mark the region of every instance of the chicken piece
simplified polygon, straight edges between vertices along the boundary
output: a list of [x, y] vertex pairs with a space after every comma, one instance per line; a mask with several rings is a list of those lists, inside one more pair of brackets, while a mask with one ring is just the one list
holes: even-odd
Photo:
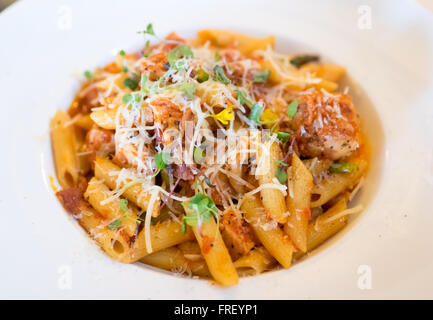
[[151, 81], [156, 81], [168, 70], [169, 66], [167, 55], [163, 52], [160, 52], [149, 57], [141, 60], [141, 64], [140, 69], [142, 74], [146, 74]]
[[169, 52], [181, 44], [183, 44], [187, 41], [181, 37], [174, 32], [172, 32], [166, 36], [165, 39], [166, 41], [162, 44], [161, 51], [167, 53]]
[[309, 157], [323, 157], [331, 160], [335, 160], [349, 156], [354, 151], [359, 147], [360, 141], [360, 131], [358, 117], [350, 97], [345, 94], [339, 94], [335, 95], [314, 89], [311, 89], [301, 94], [298, 98], [298, 110], [290, 125], [296, 132], [296, 139], [301, 156]]
[[93, 162], [96, 156], [99, 155], [104, 157], [108, 157], [115, 153], [114, 135], [112, 131], [106, 130], [95, 126], [90, 130], [89, 130], [86, 136], [85, 150], [93, 152], [89, 156], [89, 161]]
[[123, 167], [133, 167], [137, 169], [137, 171], [143, 174], [152, 174], [154, 170], [153, 160], [154, 156], [150, 149], [146, 146], [142, 146], [141, 152], [138, 151], [138, 147], [133, 143], [129, 143], [124, 145], [118, 146], [115, 156], [113, 161]]
[[233, 260], [236, 260], [249, 252], [254, 248], [255, 244], [253, 240], [253, 234], [251, 229], [248, 224], [243, 218], [240, 212], [234, 210], [230, 208], [224, 212], [220, 222], [222, 230], [222, 236], [225, 243]]
[[180, 129], [180, 124], [182, 120], [185, 120], [181, 105], [174, 104], [170, 99], [163, 97], [152, 100], [149, 104], [153, 108], [154, 122], [159, 128], [160, 143], [164, 144], [164, 149], [168, 150], [171, 153], [173, 162], [179, 165], [182, 163], [182, 137], [183, 135]]

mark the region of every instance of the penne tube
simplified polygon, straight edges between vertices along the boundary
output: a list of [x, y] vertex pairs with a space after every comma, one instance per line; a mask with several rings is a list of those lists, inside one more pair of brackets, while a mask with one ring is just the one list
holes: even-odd
[[263, 205], [260, 201], [257, 196], [253, 195], [254, 196], [248, 196], [242, 200], [241, 208], [247, 220], [250, 224], [258, 238], [269, 253], [286, 269], [291, 266], [292, 256], [294, 248], [288, 236], [277, 225], [273, 228], [266, 228], [262, 225], [268, 221], [268, 218], [264, 210]]
[[310, 172], [296, 154], [293, 154], [291, 166], [287, 169], [288, 179], [288, 185], [287, 208], [289, 212], [288, 220], [284, 227], [285, 231], [290, 237], [297, 249], [303, 252], [307, 251], [307, 235], [308, 223], [311, 214], [310, 209], [311, 192], [313, 187], [313, 178]]
[[307, 72], [314, 76], [330, 82], [337, 83], [346, 73], [346, 69], [341, 66], [333, 64], [307, 64], [301, 67], [301, 72]]
[[[257, 150], [258, 166], [256, 175], [259, 181], [259, 185], [275, 183], [276, 178], [275, 175], [279, 166], [276, 161], [280, 160], [282, 157], [280, 148], [277, 142], [269, 142], [261, 145]], [[282, 191], [269, 188], [265, 188], [260, 191], [262, 202], [267, 214], [280, 223], [284, 223], [287, 221], [286, 204]]]
[[129, 236], [131, 236], [135, 233], [138, 214], [137, 210], [128, 205], [128, 211], [122, 211], [120, 205], [120, 198], [113, 199], [108, 202], [103, 202], [111, 196], [111, 191], [105, 184], [93, 177], [89, 182], [84, 195], [85, 200], [91, 204], [93, 208], [97, 210], [102, 217], [110, 222], [120, 218], [122, 228], [126, 230]]
[[53, 152], [57, 178], [62, 188], [69, 188], [77, 185], [79, 174], [79, 165], [76, 153], [77, 149], [74, 127], [65, 125], [71, 120], [68, 114], [63, 111], [57, 111], [57, 112], [50, 122], [50, 129], [51, 143]]
[[312, 192], [312, 197], [311, 206], [312, 208], [320, 206], [326, 203], [333, 198], [342, 192], [347, 189], [353, 188], [357, 184], [359, 180], [362, 176], [365, 171], [367, 166], [367, 162], [361, 159], [358, 163], [358, 168], [355, 172], [349, 173], [336, 173], [330, 174], [326, 179], [322, 179], [318, 184], [314, 185]]
[[238, 277], [237, 273], [227, 249], [213, 217], [210, 217], [210, 221], [201, 225], [201, 229], [199, 226], [193, 226], [192, 229], [196, 238], [211, 275], [216, 282], [224, 286], [231, 286], [238, 283]]
[[[336, 219], [330, 219], [343, 211], [347, 209], [346, 201], [344, 198], [339, 200], [336, 204], [329, 209], [323, 214], [319, 216], [311, 222], [310, 222], [308, 227], [307, 248], [307, 252], [310, 252], [316, 248], [338, 232], [347, 225], [348, 216], [346, 214], [340, 218]], [[294, 258], [298, 259], [305, 254], [301, 252], [297, 252], [294, 257]]]
[[[95, 177], [100, 180], [103, 180], [104, 182], [110, 189], [115, 190], [117, 186], [117, 181], [122, 168], [113, 163], [111, 160], [101, 157], [96, 157], [95, 164]], [[151, 194], [143, 191], [143, 188], [141, 184], [135, 184], [126, 189], [123, 193], [122, 196], [134, 203], [143, 210], [147, 210], [150, 200]], [[160, 205], [159, 201], [155, 201], [152, 213], [153, 218], [159, 216]], [[120, 188], [124, 187], [128, 183], [132, 181], [125, 181], [118, 186]]]
[[209, 277], [210, 274], [204, 259], [200, 253], [196, 254], [185, 254], [182, 250], [177, 247], [170, 247], [154, 253], [148, 255], [140, 259], [139, 261], [145, 264], [149, 265], [169, 271], [179, 273], [190, 275], [196, 275], [202, 277]]
[[94, 123], [94, 122], [91, 118], [90, 114], [79, 114], [77, 119], [74, 123], [76, 126], [87, 131], [91, 129], [93, 127]]
[[272, 269], [276, 264], [277, 262], [273, 256], [263, 247], [256, 247], [246, 255], [240, 258], [234, 262], [234, 264], [240, 276], [245, 276], [256, 275], [264, 272], [264, 271]]
[[111, 230], [107, 227], [108, 223], [97, 211], [89, 207], [88, 209], [84, 210], [78, 215], [73, 216], [79, 221], [81, 226], [85, 229], [100, 246], [108, 256], [120, 262], [127, 263], [132, 263], [131, 252], [132, 254], [129, 244], [129, 237], [123, 229]]
[[91, 120], [99, 126], [105, 129], [113, 130], [116, 129], [116, 120], [117, 108], [110, 109], [106, 108], [108, 109], [99, 109], [91, 112], [90, 116]]
[[[150, 236], [152, 248], [152, 253], [174, 246], [189, 240], [193, 240], [194, 236], [190, 228], [188, 228], [186, 234], [182, 234], [181, 225], [176, 221], [172, 220], [168, 220], [155, 225], [150, 227]], [[146, 245], [145, 232], [141, 231], [134, 242], [132, 256], [134, 260], [138, 260], [149, 254]]]
[[235, 43], [235, 47], [242, 53], [247, 55], [251, 53], [256, 50], [264, 50], [269, 46], [273, 47], [275, 40], [274, 36], [270, 36], [265, 38], [258, 38], [246, 35], [228, 31], [220, 30], [200, 30], [197, 35], [197, 43], [203, 45], [209, 41], [213, 46], [218, 47], [222, 47], [233, 46]]

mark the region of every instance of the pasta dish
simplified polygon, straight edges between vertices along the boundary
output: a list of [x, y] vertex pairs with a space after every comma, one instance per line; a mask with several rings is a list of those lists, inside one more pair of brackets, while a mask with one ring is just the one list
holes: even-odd
[[321, 63], [319, 56], [307, 54], [299, 55], [280, 53], [274, 50], [274, 37], [259, 38], [220, 30], [201, 30], [195, 39], [187, 40], [174, 33], [160, 39], [150, 23], [140, 34], [144, 39], [142, 48], [136, 52], [119, 51], [111, 63], [84, 73], [85, 77], [80, 89], [66, 112], [59, 110], [50, 121], [50, 130], [57, 181], [61, 188], [55, 193], [65, 209], [72, 215], [109, 257], [124, 263], [142, 263], [188, 276], [211, 279], [223, 286], [235, 285], [239, 278], [290, 266], [342, 229], [347, 223], [349, 215], [362, 211], [362, 205], [348, 206], [361, 187], [368, 165], [368, 154], [360, 120], [347, 88], [340, 88], [339, 84], [346, 71], [343, 66]]

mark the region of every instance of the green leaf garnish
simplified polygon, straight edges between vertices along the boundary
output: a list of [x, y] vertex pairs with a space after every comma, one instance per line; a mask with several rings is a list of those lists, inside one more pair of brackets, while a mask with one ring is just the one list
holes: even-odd
[[125, 66], [122, 67], [122, 72], [127, 73], [128, 72], [128, 68]]
[[261, 70], [255, 73], [253, 78], [253, 82], [259, 83], [263, 83], [267, 82], [268, 79], [271, 73], [271, 70]]
[[279, 166], [275, 174], [276, 177], [281, 184], [283, 184], [287, 182], [287, 174], [285, 169], [284, 171], [284, 167]]
[[194, 94], [196, 90], [196, 83], [192, 81], [188, 81], [190, 82], [184, 82], [177, 86], [177, 89], [182, 92], [189, 98], [187, 99], [192, 99], [194, 98]]
[[194, 161], [198, 164], [201, 164], [203, 162], [204, 158], [204, 150], [200, 147], [195, 147], [193, 153], [193, 157]]
[[197, 81], [200, 83], [202, 83], [208, 80], [209, 79], [209, 75], [206, 71], [201, 68], [197, 71]]
[[223, 69], [219, 66], [215, 66], [213, 70], [215, 74], [213, 78], [216, 81], [223, 83], [223, 84], [227, 85], [231, 82], [230, 81], [225, 74]]
[[291, 119], [294, 117], [298, 110], [298, 100], [296, 99], [292, 101], [287, 108], [287, 114], [290, 120]]
[[283, 132], [279, 132], [277, 133], [277, 137], [280, 141], [285, 142], [289, 140], [287, 139], [289, 139], [291, 135], [290, 133]]
[[282, 166], [288, 166], [288, 164], [280, 160], [277, 160], [274, 162]]
[[185, 68], [185, 64], [183, 63], [178, 63], [177, 61], [181, 58], [191, 58], [193, 57], [193, 53], [191, 47], [189, 46], [184, 45], [180, 45], [172, 50], [168, 53], [168, 61], [170, 65], [170, 67], [176, 70], [184, 70]]
[[155, 32], [154, 32], [152, 23], [150, 23], [146, 26], [146, 30], [136, 32], [139, 33], [153, 35], [155, 35]]
[[124, 212], [127, 212], [128, 210], [128, 200], [124, 199], [120, 199], [119, 202], [120, 210]]
[[216, 50], [215, 55], [215, 60], [217, 63], [220, 59], [221, 61], [221, 57], [219, 53], [219, 50]]
[[344, 162], [342, 163], [333, 163], [328, 170], [329, 173], [348, 173], [355, 172], [357, 169], [358, 171], [358, 164], [356, 163], [348, 162]]
[[91, 71], [87, 70], [84, 72], [84, 76], [89, 80], [93, 78], [93, 75]]
[[164, 170], [171, 161], [170, 153], [168, 151], [164, 151], [164, 150], [155, 154], [154, 159], [156, 166], [158, 170], [157, 171], [153, 176], [155, 176], [159, 174], [162, 170]]
[[211, 198], [204, 194], [198, 192], [192, 199], [187, 202], [183, 202], [182, 205], [185, 209], [186, 215], [182, 219], [182, 233], [185, 234], [186, 232], [187, 225], [192, 226], [197, 226], [200, 220], [203, 223], [209, 223], [211, 216], [214, 216], [217, 221], [217, 231], [218, 233], [219, 220], [218, 211], [214, 202]]
[[237, 95], [237, 99], [238, 99], [240, 104], [243, 105], [245, 104], [250, 107], [254, 104], [253, 103], [252, 101], [246, 93], [238, 88], [236, 88], [235, 91]]
[[125, 51], [124, 50], [120, 50], [119, 55], [123, 57], [124, 55], [125, 57]]
[[297, 68], [299, 68], [305, 64], [309, 63], [310, 62], [317, 61], [319, 60], [319, 56], [315, 55], [300, 55], [295, 57], [290, 60], [290, 63]]
[[123, 84], [125, 87], [129, 87], [131, 90], [135, 90], [138, 86], [138, 83], [136, 79], [132, 78], [126, 78], [123, 83]]
[[126, 94], [122, 97], [122, 102], [125, 104], [129, 104], [127, 103], [131, 102], [132, 98], [132, 95], [130, 94]]
[[260, 117], [264, 109], [264, 107], [259, 103], [255, 103], [251, 108], [250, 114], [249, 115], [249, 119], [253, 121], [258, 124], [261, 124], [260, 119]]
[[117, 219], [115, 220], [108, 225], [108, 228], [111, 230], [116, 230], [120, 227], [122, 223], [120, 219]]

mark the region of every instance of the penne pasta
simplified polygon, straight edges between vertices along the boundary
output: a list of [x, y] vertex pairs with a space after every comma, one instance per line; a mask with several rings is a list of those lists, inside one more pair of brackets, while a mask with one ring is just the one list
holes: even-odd
[[274, 257], [263, 247], [257, 247], [246, 255], [240, 258], [234, 262], [234, 266], [235, 266], [240, 276], [245, 276], [256, 275], [264, 272], [273, 268], [277, 263]]
[[289, 238], [277, 225], [269, 226], [264, 225], [269, 220], [264, 210], [263, 205], [256, 196], [248, 196], [242, 201], [241, 208], [246, 218], [249, 222], [255, 233], [260, 241], [269, 253], [286, 269], [291, 266], [292, 256], [294, 248]]
[[358, 167], [355, 172], [347, 173], [337, 173], [329, 174], [327, 178], [322, 180], [314, 186], [312, 192], [312, 196], [311, 207], [317, 207], [322, 205], [326, 203], [333, 198], [345, 190], [353, 188], [357, 183], [364, 173], [367, 166], [366, 161], [361, 160], [357, 163]]
[[[345, 199], [341, 199], [333, 206], [324, 213], [312, 221], [310, 223], [308, 227], [307, 248], [307, 252], [310, 252], [316, 248], [339, 231], [346, 226], [348, 218], [346, 214], [340, 218], [336, 219], [330, 219], [343, 211], [347, 208]], [[294, 258], [297, 259], [301, 258], [305, 254], [301, 252], [295, 254]]]
[[[128, 180], [124, 181], [117, 185], [117, 180], [118, 182], [120, 172], [122, 168], [114, 164], [111, 160], [104, 158], [100, 157], [96, 157], [95, 164], [95, 177], [100, 180], [103, 180], [106, 185], [113, 190], [116, 189], [120, 189], [129, 183], [132, 181]], [[131, 201], [144, 210], [147, 210], [150, 200], [151, 194], [143, 191], [143, 187], [139, 184], [135, 184], [126, 189], [125, 190], [122, 195], [127, 199]], [[159, 200], [154, 205], [152, 215], [153, 217], [157, 217], [159, 214]]]
[[221, 48], [234, 45], [242, 53], [247, 55], [251, 53], [256, 50], [264, 50], [269, 46], [273, 47], [274, 45], [275, 39], [272, 35], [266, 38], [258, 38], [245, 35], [228, 31], [218, 30], [203, 30], [197, 33], [197, 40], [198, 44], [204, 45], [208, 41], [214, 46]]
[[98, 212], [91, 208], [83, 210], [79, 215], [75, 217], [83, 227], [100, 246], [106, 254], [114, 259], [124, 263], [131, 263], [135, 261], [132, 258], [132, 251], [129, 245], [128, 236], [122, 229], [112, 230], [108, 228], [109, 222], [102, 217]]
[[116, 120], [117, 108], [110, 109], [106, 108], [107, 109], [99, 109], [91, 112], [90, 117], [92, 121], [102, 128], [112, 130], [116, 129]]
[[[277, 142], [268, 142], [259, 147], [257, 152], [257, 156], [259, 164], [259, 170], [264, 169], [265, 172], [256, 173], [260, 185], [276, 183], [275, 175], [279, 166], [277, 161], [282, 159], [281, 151]], [[279, 190], [268, 188], [264, 188], [260, 193], [262, 202], [267, 214], [280, 223], [284, 223], [287, 221], [286, 204], [283, 193]]]
[[307, 235], [308, 223], [311, 214], [310, 209], [311, 192], [313, 187], [313, 178], [311, 174], [296, 154], [293, 154], [291, 166], [287, 169], [288, 173], [288, 187], [287, 206], [289, 213], [288, 219], [285, 225], [285, 232], [289, 235], [297, 249], [303, 252], [307, 251]]
[[140, 259], [140, 262], [149, 265], [162, 269], [176, 273], [179, 273], [183, 275], [194, 275], [202, 277], [210, 277], [210, 274], [204, 259], [200, 253], [189, 254], [185, 254], [182, 250], [177, 247], [170, 247], [146, 256]]
[[231, 286], [237, 284], [238, 280], [238, 276], [228, 251], [226, 247], [213, 217], [210, 218], [208, 223], [203, 223], [200, 229], [197, 225], [192, 227], [195, 236], [207, 265], [210, 273], [215, 280], [215, 281], [224, 286]]
[[77, 149], [75, 132], [73, 126], [65, 126], [71, 120], [67, 113], [58, 110], [57, 112], [50, 122], [50, 133], [56, 171], [57, 176], [59, 183], [62, 188], [74, 187], [78, 183], [79, 171], [79, 163], [76, 155]]

